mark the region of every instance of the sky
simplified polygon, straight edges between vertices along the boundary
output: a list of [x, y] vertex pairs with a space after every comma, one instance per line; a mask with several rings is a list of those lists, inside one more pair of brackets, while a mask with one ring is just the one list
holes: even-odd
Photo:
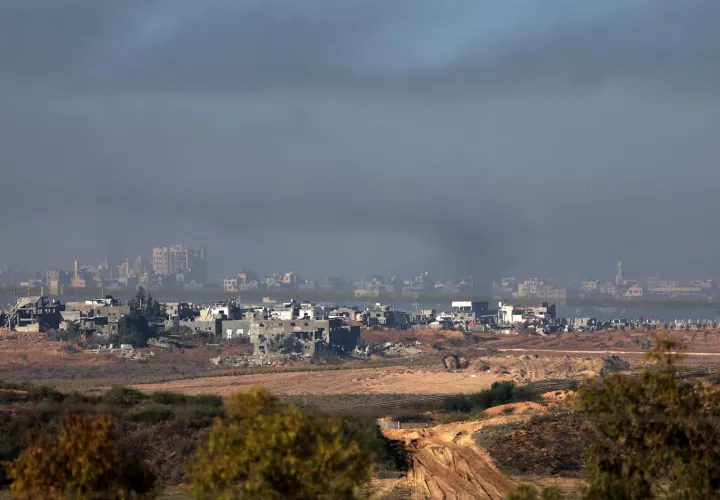
[[207, 248], [210, 276], [216, 279], [246, 267], [265, 273], [291, 270], [306, 277], [429, 272], [491, 280], [506, 275], [572, 278], [612, 277], [618, 260], [624, 261], [626, 275], [638, 277], [657, 271], [683, 278], [719, 276], [720, 150], [720, 3], [716, 0], [608, 0], [601, 2], [514, 0], [227, 0], [4, 0], [0, 12], [0, 263], [43, 269], [151, 253], [151, 247], [181, 242]]

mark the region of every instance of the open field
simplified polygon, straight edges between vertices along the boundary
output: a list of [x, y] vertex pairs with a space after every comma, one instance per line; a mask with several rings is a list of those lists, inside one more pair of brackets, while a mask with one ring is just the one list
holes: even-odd
[[165, 390], [187, 394], [211, 393], [225, 396], [233, 392], [245, 390], [253, 386], [263, 386], [280, 395], [303, 395], [376, 394], [470, 394], [487, 388], [495, 381], [511, 381], [522, 383], [548, 379], [578, 379], [595, 376], [603, 369], [603, 360], [599, 358], [573, 358], [569, 357], [551, 358], [537, 358], [521, 355], [493, 356], [469, 360], [470, 366], [464, 370], [446, 371], [439, 364], [427, 367], [409, 367], [397, 366], [326, 371], [258, 374], [237, 376], [208, 377], [134, 386], [146, 392]]
[[[220, 356], [236, 356], [248, 353], [248, 345], [240, 346], [225, 342], [218, 346], [201, 346], [186, 350], [149, 348], [137, 350], [147, 357], [142, 361], [121, 359], [106, 352], [88, 352], [70, 348], [66, 342], [50, 340], [41, 335], [0, 332], [0, 380], [43, 380], [65, 390], [91, 391], [117, 384], [134, 385], [145, 391], [164, 389], [193, 394], [210, 392], [223, 395], [255, 385], [263, 385], [281, 395], [291, 396], [308, 395], [414, 394], [419, 395], [472, 393], [486, 388], [495, 381], [510, 380], [520, 384], [547, 379], [580, 379], [597, 375], [603, 370], [603, 358], [616, 353], [635, 368], [644, 365], [643, 354], [652, 345], [653, 333], [639, 331], [582, 333], [566, 333], [544, 336], [480, 334], [433, 330], [418, 331], [364, 330], [363, 340], [379, 345], [389, 342], [419, 342], [413, 355], [376, 355], [364, 360], [338, 360], [334, 364], [311, 363], [306, 360], [285, 360], [269, 366], [235, 367], [211, 364], [210, 359]], [[670, 331], [671, 335], [689, 345], [687, 364], [711, 365], [720, 362], [720, 332]], [[448, 355], [466, 359], [469, 366], [463, 369], [445, 370], [442, 359]]]

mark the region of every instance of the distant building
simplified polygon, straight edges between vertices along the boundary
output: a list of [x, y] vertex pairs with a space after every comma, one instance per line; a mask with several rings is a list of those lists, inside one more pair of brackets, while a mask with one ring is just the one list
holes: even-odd
[[152, 264], [154, 273], [161, 276], [184, 275], [184, 280], [204, 283], [207, 281], [207, 274], [206, 253], [204, 248], [191, 248], [184, 244], [170, 245], [172, 246], [154, 248], [153, 253]]
[[518, 284], [518, 288], [517, 292], [513, 293], [513, 296], [519, 298], [534, 298], [559, 302], [564, 302], [567, 296], [565, 287], [557, 287], [552, 284], [536, 278], [533, 278]]
[[517, 286], [517, 279], [514, 277], [503, 277], [500, 282], [493, 282], [493, 288], [498, 292], [504, 294], [512, 294], [516, 290]]
[[255, 354], [271, 354], [290, 351], [307, 355], [313, 355], [322, 346], [332, 347], [348, 353], [356, 347], [360, 338], [360, 326], [346, 326], [341, 319], [324, 319], [320, 320], [308, 319], [301, 320], [257, 319], [228, 322], [222, 321], [223, 338], [234, 338], [238, 336], [249, 336]]
[[379, 297], [379, 289], [376, 287], [369, 287], [367, 288], [359, 288], [354, 291], [354, 295], [356, 298], [373, 297]]
[[237, 292], [238, 290], [238, 281], [239, 281], [237, 277], [226, 277], [223, 281], [223, 291], [228, 292]]
[[390, 306], [384, 306], [377, 302], [376, 304], [367, 306], [361, 317], [363, 323], [368, 327], [377, 326], [393, 328], [400, 330], [408, 329], [410, 324], [410, 315], [402, 311], [399, 311]]
[[55, 269], [53, 270], [48, 270], [45, 272], [44, 281], [46, 285], [50, 286], [53, 281], [57, 282], [57, 285], [61, 286], [70, 284], [71, 275], [66, 271]]
[[538, 321], [545, 323], [550, 323], [554, 321], [556, 317], [556, 307], [545, 302], [542, 303], [541, 306], [535, 307], [522, 306], [505, 304], [501, 302], [498, 306], [497, 317], [497, 323], [500, 325], [513, 325], [518, 323]]
[[637, 284], [635, 284], [631, 286], [622, 294], [626, 297], [642, 297], [643, 295], [643, 287]]
[[616, 296], [618, 292], [618, 287], [616, 284], [612, 283], [605, 283], [598, 286], [598, 291], [602, 294], [610, 295], [612, 296]]
[[617, 264], [617, 268], [615, 282], [616, 285], [621, 285], [625, 284], [625, 280], [623, 272], [623, 267], [622, 262], [618, 262]]
[[453, 319], [454, 321], [475, 322], [483, 315], [487, 313], [489, 305], [487, 301], [482, 302], [472, 301], [452, 301], [451, 306]]
[[672, 297], [701, 295], [704, 289], [700, 286], [693, 286], [674, 284], [667, 284], [648, 288], [648, 293], [651, 295], [656, 295]]

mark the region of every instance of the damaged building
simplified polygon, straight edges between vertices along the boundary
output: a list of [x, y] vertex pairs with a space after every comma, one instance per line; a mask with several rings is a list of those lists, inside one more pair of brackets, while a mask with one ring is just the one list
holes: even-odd
[[61, 314], [64, 324], [76, 323], [82, 331], [90, 333], [96, 333], [104, 335], [109, 335], [118, 333], [118, 326], [120, 318], [130, 312], [130, 306], [111, 296], [106, 296], [102, 298], [81, 301], [67, 302]]
[[42, 332], [59, 329], [62, 305], [55, 299], [51, 300], [44, 296], [19, 297], [15, 305], [10, 308], [6, 318], [6, 325], [9, 330], [14, 330], [20, 332]]
[[451, 315], [454, 322], [475, 322], [479, 321], [481, 317], [488, 314], [489, 304], [486, 300], [481, 302], [475, 301], [452, 301], [451, 306]]
[[378, 326], [381, 327], [394, 328], [400, 330], [405, 330], [409, 328], [410, 324], [410, 315], [402, 311], [398, 311], [391, 306], [384, 306], [377, 302], [375, 305], [367, 305], [362, 315], [362, 322], [368, 327]]
[[270, 318], [258, 318], [245, 320], [223, 321], [223, 338], [235, 338], [248, 336], [253, 347], [254, 354], [271, 354], [292, 352], [313, 355], [324, 347], [328, 347], [343, 352], [350, 352], [356, 347], [360, 338], [360, 327], [345, 325], [341, 319], [325, 319], [321, 320], [305, 319], [282, 320]]

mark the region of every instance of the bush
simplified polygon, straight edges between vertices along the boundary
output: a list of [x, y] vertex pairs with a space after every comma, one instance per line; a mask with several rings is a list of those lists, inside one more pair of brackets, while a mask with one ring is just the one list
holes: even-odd
[[28, 389], [28, 397], [30, 401], [38, 402], [45, 401], [62, 402], [65, 398], [65, 394], [50, 386], [44, 385], [36, 386], [30, 385]]
[[112, 430], [112, 420], [108, 415], [92, 420], [67, 414], [57, 435], [45, 435], [31, 441], [27, 449], [16, 459], [5, 464], [7, 473], [12, 482], [11, 489], [15, 498], [30, 499], [39, 498], [126, 498], [131, 494], [146, 494], [152, 491], [154, 478], [136, 455], [131, 455], [123, 450]]
[[302, 412], [294, 405], [283, 405], [264, 389], [252, 389], [246, 393], [237, 394], [228, 398], [224, 417], [217, 420], [211, 431], [208, 441], [199, 447], [189, 465], [188, 471], [193, 480], [191, 490], [197, 498], [273, 498], [318, 499], [355, 498], [362, 485], [371, 479], [373, 467], [373, 455], [360, 449], [355, 441], [345, 442], [341, 423], [333, 419], [316, 417]]
[[407, 470], [407, 459], [402, 446], [398, 447], [384, 436], [375, 418], [367, 416], [345, 416], [341, 418], [342, 424], [342, 431], [345, 445], [349, 446], [355, 441], [361, 450], [372, 453], [378, 466], [382, 466], [387, 469], [400, 470]]
[[180, 405], [188, 403], [188, 397], [184, 395], [167, 391], [157, 391], [152, 393], [149, 397], [150, 401], [162, 405]]
[[66, 396], [61, 392], [50, 386], [44, 385], [35, 385], [29, 382], [18, 383], [6, 382], [0, 381], [0, 402], [30, 401], [35, 402], [45, 401], [62, 402]]
[[101, 399], [101, 402], [110, 405], [120, 405], [124, 406], [135, 405], [149, 398], [148, 396], [138, 390], [122, 386], [114, 386], [104, 394]]
[[720, 413], [720, 395], [712, 385], [703, 382], [682, 380], [678, 377], [677, 364], [683, 347], [666, 336], [659, 339], [646, 357], [656, 365], [647, 369], [638, 377], [614, 374], [595, 384], [589, 382], [582, 385], [575, 398], [576, 409], [585, 412], [594, 424], [599, 437], [587, 448], [585, 455], [588, 486], [584, 497], [589, 499], [612, 498], [665, 498], [702, 499], [718, 498], [720, 489], [720, 429], [717, 424]]
[[194, 396], [189, 396], [189, 403], [204, 406], [221, 407], [224, 405], [224, 401], [222, 397], [214, 394], [201, 394]]
[[472, 405], [466, 396], [451, 396], [443, 399], [443, 408], [445, 411], [462, 412], [470, 412], [472, 409]]
[[447, 411], [463, 412], [480, 411], [493, 407], [514, 402], [529, 401], [536, 399], [537, 395], [535, 391], [528, 387], [518, 387], [513, 382], [505, 381], [503, 382], [493, 382], [491, 388], [469, 396], [451, 396], [443, 400], [443, 409]]
[[129, 415], [129, 419], [135, 422], [144, 422], [150, 424], [155, 424], [164, 421], [173, 419], [175, 415], [174, 414], [172, 408], [165, 405], [157, 404], [149, 404], [141, 406], [131, 413]]

